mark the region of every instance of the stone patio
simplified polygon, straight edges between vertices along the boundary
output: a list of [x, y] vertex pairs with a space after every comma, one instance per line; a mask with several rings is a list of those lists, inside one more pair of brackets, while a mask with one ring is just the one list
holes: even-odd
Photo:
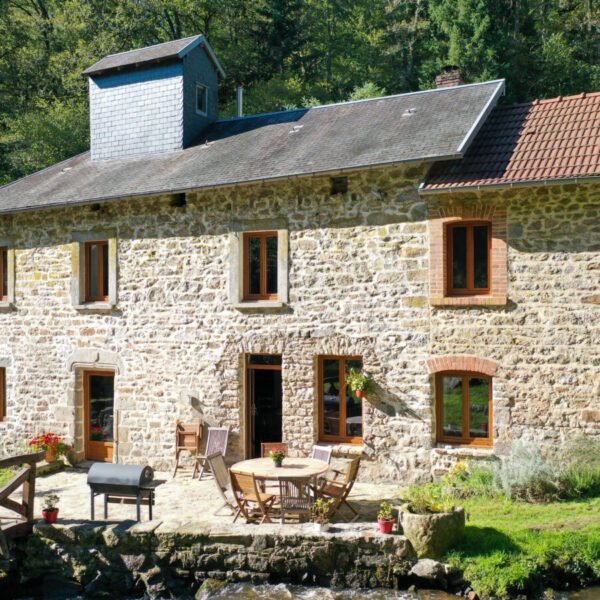
[[[155, 472], [155, 480], [165, 481], [156, 489], [156, 501], [153, 510], [154, 526], [176, 528], [185, 525], [186, 529], [196, 528], [200, 531], [215, 527], [221, 529], [260, 530], [261, 534], [270, 530], [292, 529], [297, 530], [299, 526], [292, 524], [279, 524], [247, 525], [241, 517], [235, 524], [226, 509], [214, 514], [222, 502], [211, 476], [205, 476], [201, 481], [191, 478], [191, 471], [180, 471], [175, 479], [168, 472]], [[36, 496], [35, 513], [41, 518], [42, 499], [45, 495], [56, 494], [60, 497], [59, 506], [59, 523], [79, 522], [90, 520], [90, 492], [87, 483], [87, 469], [80, 467], [66, 468], [60, 472], [38, 477], [36, 481]], [[380, 502], [397, 498], [400, 491], [399, 485], [356, 483], [348, 499], [361, 515], [351, 527], [361, 529], [368, 523], [375, 528], [376, 515]], [[135, 519], [135, 505], [108, 504], [108, 521], [112, 522]], [[95, 501], [96, 506], [95, 521], [103, 521], [103, 496], [98, 496]], [[148, 521], [148, 506], [142, 506], [142, 521]], [[15, 515], [0, 507], [0, 518]], [[348, 512], [343, 509], [342, 516], [349, 516]], [[340, 522], [340, 518], [334, 518], [332, 522]], [[304, 524], [301, 529], [308, 528]]]

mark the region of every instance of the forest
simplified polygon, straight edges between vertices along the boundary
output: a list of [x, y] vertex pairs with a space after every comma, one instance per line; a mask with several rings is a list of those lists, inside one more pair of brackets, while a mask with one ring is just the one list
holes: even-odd
[[468, 83], [506, 77], [506, 103], [600, 90], [600, 49], [598, 0], [97, 0], [0, 0], [0, 183], [8, 182], [89, 148], [87, 82], [81, 71], [103, 56], [200, 33], [207, 36], [228, 75], [221, 88], [221, 116], [233, 115], [236, 84], [245, 86], [245, 110], [248, 114], [433, 88], [435, 76], [447, 65], [458, 65]]

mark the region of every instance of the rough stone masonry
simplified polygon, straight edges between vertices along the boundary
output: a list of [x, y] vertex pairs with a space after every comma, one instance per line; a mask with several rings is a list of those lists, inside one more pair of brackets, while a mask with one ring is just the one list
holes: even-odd
[[[170, 466], [174, 459], [174, 426], [176, 419], [203, 419], [209, 424], [231, 426], [229, 459], [242, 459], [245, 433], [244, 353], [281, 353], [283, 358], [283, 436], [295, 454], [306, 454], [317, 440], [317, 357], [324, 354], [359, 355], [378, 386], [376, 397], [364, 401], [364, 445], [336, 447], [337, 454], [363, 454], [361, 477], [402, 482], [427, 480], [464, 455], [486, 458], [505, 452], [513, 439], [529, 440], [548, 452], [575, 434], [600, 435], [600, 324], [598, 306], [581, 301], [597, 292], [600, 279], [600, 188], [596, 185], [553, 186], [423, 197], [416, 190], [426, 171], [424, 165], [367, 170], [350, 174], [348, 193], [331, 196], [329, 177], [314, 177], [189, 193], [185, 207], [172, 207], [168, 196], [108, 202], [95, 211], [83, 206], [22, 213], [0, 217], [0, 236], [15, 243], [15, 308], [0, 313], [0, 366], [6, 366], [7, 417], [0, 425], [0, 434], [5, 450], [15, 450], [37, 432], [53, 430], [73, 440], [79, 457], [83, 455], [82, 371], [87, 367], [114, 369], [119, 461], [148, 462], [156, 467]], [[498, 306], [432, 306], [429, 301], [429, 217], [431, 208], [457, 205], [506, 207], [508, 286], [506, 304]], [[435, 443], [434, 379], [427, 369], [428, 358], [461, 354], [495, 361], [498, 367], [493, 379], [493, 448], [480, 450], [455, 448]], [[289, 302], [283, 308], [244, 310], [233, 305], [228, 293], [231, 232], [258, 229], [287, 229], [289, 236]], [[116, 240], [117, 292], [114, 308], [88, 312], [72, 305], [73, 232], [113, 231]]]

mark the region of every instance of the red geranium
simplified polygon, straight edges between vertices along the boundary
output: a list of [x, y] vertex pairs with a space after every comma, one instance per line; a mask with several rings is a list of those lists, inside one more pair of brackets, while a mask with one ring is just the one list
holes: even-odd
[[37, 451], [45, 451], [56, 457], [68, 454], [72, 449], [72, 447], [64, 441], [64, 438], [53, 433], [47, 432], [49, 433], [42, 433], [31, 440], [28, 444], [31, 448]]

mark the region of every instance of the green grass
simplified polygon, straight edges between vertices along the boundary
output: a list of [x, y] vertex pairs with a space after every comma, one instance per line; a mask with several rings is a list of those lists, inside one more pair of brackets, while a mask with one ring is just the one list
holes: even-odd
[[503, 498], [489, 498], [475, 497], [461, 501], [467, 512], [467, 525], [464, 540], [448, 554], [448, 561], [461, 568], [475, 590], [482, 596], [513, 597], [517, 594], [541, 591], [547, 588], [562, 589], [590, 585], [600, 580], [600, 498], [545, 504], [530, 504]]
[[14, 475], [14, 471], [7, 469], [0, 469], [0, 487], [6, 484]]

